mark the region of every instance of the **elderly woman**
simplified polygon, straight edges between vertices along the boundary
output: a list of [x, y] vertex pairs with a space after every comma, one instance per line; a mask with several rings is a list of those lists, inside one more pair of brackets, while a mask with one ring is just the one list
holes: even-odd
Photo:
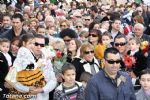
[[98, 72], [100, 67], [99, 68], [99, 63], [95, 57], [94, 56], [94, 48], [91, 44], [87, 43], [88, 44], [83, 44], [80, 49], [80, 56], [79, 58], [75, 58], [72, 62], [72, 63], [76, 68], [76, 75], [77, 73], [76, 78], [76, 80], [79, 81], [80, 77], [83, 72], [88, 72], [92, 74], [93, 75]]

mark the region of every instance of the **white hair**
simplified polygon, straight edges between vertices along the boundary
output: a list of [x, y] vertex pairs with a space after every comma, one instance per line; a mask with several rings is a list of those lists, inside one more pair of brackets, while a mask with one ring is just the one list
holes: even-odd
[[143, 24], [139, 23], [137, 23], [134, 25], [134, 29], [136, 27], [141, 27], [144, 31], [144, 27], [145, 28]]

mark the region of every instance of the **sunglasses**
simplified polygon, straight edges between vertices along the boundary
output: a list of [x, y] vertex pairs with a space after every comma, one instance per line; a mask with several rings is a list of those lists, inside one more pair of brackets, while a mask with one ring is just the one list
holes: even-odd
[[60, 25], [60, 27], [66, 27], [66, 25]]
[[110, 64], [114, 64], [114, 63], [118, 64], [121, 63], [121, 60], [116, 60], [116, 61], [104, 59]]
[[46, 44], [42, 44], [35, 42], [34, 45], [37, 46], [44, 47], [45, 45]]
[[125, 43], [115, 43], [115, 45], [116, 47], [121, 46], [123, 46], [127, 44]]
[[92, 54], [95, 52], [93, 51], [85, 51], [84, 54], [86, 54], [86, 55], [91, 53]]
[[64, 40], [64, 42], [70, 42], [71, 40], [70, 39], [66, 40], [68, 39]]
[[99, 37], [95, 34], [89, 34], [89, 36], [95, 37]]
[[85, 21], [90, 21], [90, 19], [85, 19]]
[[82, 26], [76, 26], [76, 28], [82, 28]]

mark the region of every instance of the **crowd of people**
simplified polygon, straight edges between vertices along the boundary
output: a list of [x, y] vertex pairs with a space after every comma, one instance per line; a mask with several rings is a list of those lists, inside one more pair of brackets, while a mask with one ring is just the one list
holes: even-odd
[[123, 4], [119, 4], [118, 0], [86, 0], [81, 1], [73, 0], [69, 2], [66, 0], [50, 0], [50, 3], [45, 0], [16, 0], [9, 2], [5, 1], [1, 2], [0, 15], [0, 100], [56, 100], [150, 100], [150, 24], [150, 5], [144, 2], [136, 2], [139, 0], [128, 0]]

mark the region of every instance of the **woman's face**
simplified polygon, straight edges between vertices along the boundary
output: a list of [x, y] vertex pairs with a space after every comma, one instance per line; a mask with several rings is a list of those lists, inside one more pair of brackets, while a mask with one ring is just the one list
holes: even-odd
[[76, 51], [77, 47], [75, 41], [76, 40], [72, 40], [69, 42], [68, 49], [70, 51]]
[[94, 56], [94, 50], [91, 48], [87, 47], [83, 53], [83, 58], [87, 61], [91, 62], [93, 60]]
[[90, 42], [94, 45], [98, 43], [98, 35], [97, 34], [93, 32], [94, 33], [89, 33], [89, 42]]
[[11, 44], [11, 51], [13, 54], [17, 54], [17, 53], [19, 49], [19, 40], [17, 40], [12, 43]]
[[141, 76], [140, 83], [142, 87], [145, 91], [150, 90], [150, 74], [144, 74]]

